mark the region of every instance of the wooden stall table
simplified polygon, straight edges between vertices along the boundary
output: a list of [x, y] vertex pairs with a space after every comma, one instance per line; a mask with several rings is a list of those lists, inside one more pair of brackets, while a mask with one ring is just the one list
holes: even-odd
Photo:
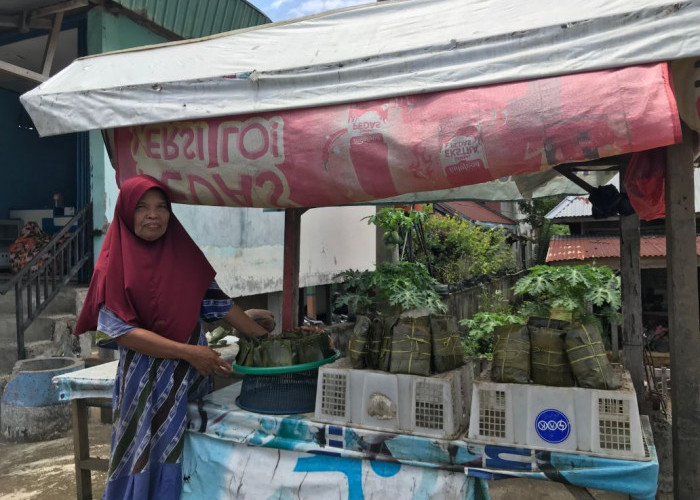
[[92, 457], [90, 455], [88, 433], [88, 410], [89, 406], [107, 407], [111, 408], [111, 402], [118, 361], [113, 361], [67, 374], [54, 377], [53, 382], [58, 386], [60, 401], [70, 401], [72, 406], [73, 436], [75, 463], [76, 489], [78, 500], [89, 500], [93, 498], [92, 492], [91, 471], [108, 471], [108, 459]]

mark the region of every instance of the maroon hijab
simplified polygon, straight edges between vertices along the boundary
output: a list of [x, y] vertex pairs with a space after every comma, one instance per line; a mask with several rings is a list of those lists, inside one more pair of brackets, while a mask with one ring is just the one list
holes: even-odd
[[215, 272], [201, 251], [172, 213], [165, 234], [156, 241], [148, 242], [137, 237], [134, 232], [134, 219], [136, 205], [148, 189], [159, 188], [168, 197], [167, 188], [151, 176], [140, 175], [123, 182], [116, 204], [114, 217], [103, 242], [85, 302], [75, 328], [76, 335], [96, 328], [100, 304], [104, 305], [129, 324], [153, 331], [167, 338], [180, 342], [187, 342], [198, 322], [201, 303], [205, 293], [215, 276]]

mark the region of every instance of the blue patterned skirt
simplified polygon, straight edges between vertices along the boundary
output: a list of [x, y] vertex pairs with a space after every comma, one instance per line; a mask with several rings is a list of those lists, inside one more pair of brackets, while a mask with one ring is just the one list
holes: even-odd
[[[120, 355], [113, 397], [113, 425], [111, 441], [111, 454], [104, 500], [179, 500], [182, 488], [181, 458], [187, 418], [187, 401], [200, 399], [211, 390], [211, 379], [203, 377], [188, 363], [183, 360], [175, 360], [154, 358], [120, 347]], [[206, 339], [199, 325], [188, 343], [206, 345]]]

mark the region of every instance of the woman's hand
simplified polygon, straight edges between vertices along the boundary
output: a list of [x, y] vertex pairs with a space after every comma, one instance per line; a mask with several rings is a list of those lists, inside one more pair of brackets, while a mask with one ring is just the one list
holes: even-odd
[[[234, 304], [223, 319], [236, 329], [241, 335], [248, 337], [259, 337], [268, 335], [268, 330], [262, 326], [255, 320], [248, 315], [238, 306]], [[274, 319], [270, 314], [271, 325], [274, 329]]]
[[271, 311], [264, 309], [248, 309], [243, 312], [252, 319], [262, 327], [269, 332], [275, 329], [276, 323], [273, 313]]
[[212, 375], [226, 375], [232, 373], [232, 367], [221, 357], [220, 353], [206, 346], [201, 346], [187, 345], [188, 349], [182, 358], [189, 363], [203, 376]]
[[117, 338], [117, 342], [120, 346], [125, 347], [152, 357], [168, 359], [181, 359], [191, 364], [202, 375], [218, 374], [225, 375], [232, 372], [232, 366], [221, 358], [220, 353], [206, 346], [183, 344], [161, 336], [151, 331], [139, 328], [135, 329]]

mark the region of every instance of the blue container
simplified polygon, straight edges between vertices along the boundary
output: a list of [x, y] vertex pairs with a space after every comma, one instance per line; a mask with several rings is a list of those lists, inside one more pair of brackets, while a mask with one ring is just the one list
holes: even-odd
[[63, 357], [53, 357], [51, 358], [38, 358], [18, 361], [15, 365], [13, 378], [7, 383], [0, 402], [0, 420], [2, 435], [10, 440], [21, 441], [37, 441], [59, 437], [71, 427], [70, 405], [60, 402], [57, 389], [52, 382], [53, 377], [84, 368], [84, 361], [75, 358]]

